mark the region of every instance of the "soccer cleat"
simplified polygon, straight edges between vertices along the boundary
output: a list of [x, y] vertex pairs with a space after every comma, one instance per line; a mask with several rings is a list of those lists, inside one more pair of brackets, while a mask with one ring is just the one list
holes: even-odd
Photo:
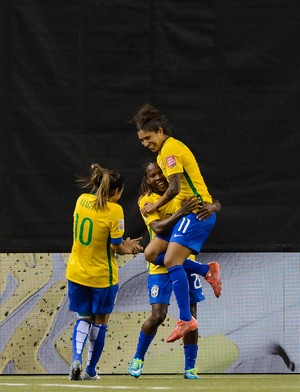
[[200, 378], [197, 374], [197, 369], [195, 368], [191, 369], [189, 369], [184, 372], [184, 378], [187, 379], [200, 379]]
[[144, 365], [144, 361], [138, 358], [133, 358], [133, 359], [128, 369], [130, 375], [136, 378], [137, 378], [141, 375], [143, 366]]
[[210, 262], [212, 263], [208, 263], [209, 269], [205, 277], [206, 281], [212, 286], [215, 296], [218, 298], [220, 297], [222, 289], [222, 284], [220, 278], [220, 265], [216, 262]]
[[166, 340], [168, 343], [173, 342], [183, 337], [188, 333], [198, 328], [198, 324], [197, 320], [193, 317], [190, 321], [185, 321], [181, 320], [177, 321], [177, 322], [171, 335]]
[[97, 373], [95, 376], [91, 376], [85, 371], [83, 371], [80, 376], [80, 379], [85, 381], [86, 380], [90, 381], [91, 380], [95, 381], [96, 380], [100, 380], [100, 377]]
[[73, 361], [70, 367], [69, 378], [71, 380], [81, 380], [80, 376], [80, 374], [81, 376], [82, 366], [79, 360], [74, 360], [76, 361]]

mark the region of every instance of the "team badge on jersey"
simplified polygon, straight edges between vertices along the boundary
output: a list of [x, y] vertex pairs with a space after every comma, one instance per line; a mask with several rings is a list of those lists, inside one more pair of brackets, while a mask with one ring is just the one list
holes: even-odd
[[166, 157], [166, 159], [167, 167], [170, 168], [176, 167], [176, 160], [175, 156], [170, 156]]
[[118, 221], [118, 231], [124, 231], [124, 219], [122, 219]]
[[152, 298], [156, 298], [158, 295], [159, 290], [159, 286], [155, 285], [154, 284], [151, 288], [151, 296]]

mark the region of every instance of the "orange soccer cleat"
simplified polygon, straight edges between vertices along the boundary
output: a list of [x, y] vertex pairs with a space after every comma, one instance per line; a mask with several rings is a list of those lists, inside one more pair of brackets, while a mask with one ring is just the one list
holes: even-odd
[[198, 324], [197, 320], [193, 317], [190, 321], [185, 321], [181, 320], [177, 321], [177, 322], [171, 335], [166, 340], [168, 343], [173, 342], [180, 339], [186, 335], [188, 333], [198, 328]]
[[209, 271], [207, 273], [205, 277], [206, 281], [212, 286], [215, 296], [218, 298], [220, 297], [222, 289], [222, 284], [220, 278], [220, 265], [216, 262], [210, 262], [212, 263], [208, 263], [209, 267]]

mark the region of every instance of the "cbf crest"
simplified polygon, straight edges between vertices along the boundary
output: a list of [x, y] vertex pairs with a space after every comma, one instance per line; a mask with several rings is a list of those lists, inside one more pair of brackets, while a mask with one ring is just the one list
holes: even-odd
[[151, 289], [151, 296], [152, 298], [156, 298], [158, 295], [159, 290], [159, 286], [155, 285], [153, 285]]

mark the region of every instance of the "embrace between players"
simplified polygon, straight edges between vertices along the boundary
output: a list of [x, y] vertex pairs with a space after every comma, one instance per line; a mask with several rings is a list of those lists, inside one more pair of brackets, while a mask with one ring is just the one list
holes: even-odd
[[[202, 275], [212, 286], [215, 296], [219, 297], [221, 293], [220, 269], [218, 263], [201, 264], [195, 261], [195, 257], [200, 251], [215, 224], [217, 211], [221, 208], [220, 202], [211, 198], [194, 156], [187, 146], [172, 137], [165, 117], [153, 105], [143, 105], [134, 118], [138, 136], [143, 146], [158, 154], [155, 161], [146, 162], [143, 168], [143, 178], [139, 191], [139, 207], [150, 236], [150, 241], [144, 251], [145, 258], [149, 264], [148, 287], [152, 312], [141, 328], [135, 355], [129, 366], [129, 374], [137, 378], [141, 375], [144, 362], [144, 357], [159, 327], [166, 317], [171, 294], [174, 292], [179, 310], [179, 319], [172, 333], [167, 339], [168, 343], [183, 338], [185, 359], [184, 377], [188, 379], [199, 379], [195, 369], [198, 347], [197, 303], [204, 300], [199, 275]], [[101, 168], [98, 164], [92, 164], [90, 177], [79, 180], [83, 187], [91, 188], [91, 193], [84, 193], [78, 198], [74, 213], [74, 240], [66, 272], [70, 309], [78, 313], [72, 337], [73, 353], [69, 376], [71, 380], [95, 380], [100, 378], [96, 372], [96, 367], [103, 350], [109, 316], [113, 310], [118, 288], [118, 268], [115, 254], [137, 254], [143, 250], [140, 244], [141, 238], [123, 240], [124, 230], [124, 216], [122, 207], [117, 203], [123, 191], [124, 183], [122, 176], [115, 171]], [[82, 371], [82, 354], [87, 341], [89, 346], [86, 370]], [[86, 208], [92, 204], [95, 208]]]

